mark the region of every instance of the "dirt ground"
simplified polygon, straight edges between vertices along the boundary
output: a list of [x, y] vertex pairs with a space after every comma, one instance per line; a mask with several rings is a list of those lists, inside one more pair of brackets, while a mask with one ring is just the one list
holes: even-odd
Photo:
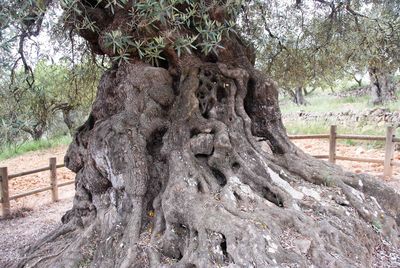
[[[337, 164], [343, 167], [343, 169], [357, 173], [366, 173], [374, 176], [400, 191], [400, 167], [393, 167], [393, 174], [392, 178], [383, 179], [383, 165], [374, 163], [366, 163], [347, 161], [336, 161]], [[339, 143], [338, 142], [336, 155], [341, 156], [376, 159], [383, 160], [384, 158], [384, 149], [374, 149], [364, 145], [351, 146]], [[311, 155], [328, 155], [329, 145], [328, 140], [295, 140], [293, 142], [307, 153]], [[395, 151], [393, 160], [400, 163], [400, 151]]]
[[[8, 267], [7, 263], [21, 258], [24, 249], [45, 234], [56, 228], [61, 222], [61, 217], [66, 211], [72, 207], [72, 199], [75, 193], [74, 184], [59, 188], [59, 202], [52, 203], [50, 190], [48, 191], [11, 201], [11, 218], [0, 220], [0, 267]], [[57, 157], [57, 164], [62, 164], [67, 147], [65, 146], [58, 147], [36, 152], [30, 152], [25, 154], [8, 160], [0, 161], [0, 167], [8, 167], [8, 173], [13, 174], [21, 172], [40, 168], [48, 166], [50, 157]], [[10, 180], [9, 189], [11, 195], [17, 194], [48, 186], [50, 185], [50, 176], [49, 171], [39, 173], [21, 177]], [[65, 168], [60, 168], [56, 170], [59, 183], [74, 180], [74, 173]]]
[[[49, 165], [49, 158], [56, 157], [57, 161], [57, 164], [62, 164], [68, 146], [60, 146], [53, 148], [34, 152], [30, 152], [20, 156], [6, 160], [0, 161], [0, 167], [8, 167], [8, 175], [50, 166]], [[50, 186], [50, 170], [38, 173], [16, 178], [9, 180], [9, 192], [10, 196], [45, 187]], [[33, 209], [51, 203], [51, 191], [47, 191], [37, 194], [11, 201], [12, 211], [20, 210]], [[74, 174], [66, 168], [59, 168], [57, 171], [58, 184], [69, 181], [74, 180]], [[74, 196], [74, 187], [72, 186], [59, 187], [59, 195], [61, 199]]]
[[[11, 202], [12, 218], [0, 220], [0, 267], [7, 267], [7, 263], [21, 258], [24, 250], [43, 235], [58, 227], [62, 216], [66, 211], [72, 207], [72, 198], [74, 194], [74, 185], [70, 185], [59, 189], [60, 202], [54, 203], [51, 202], [51, 195], [50, 191], [37, 194], [16, 200]], [[62, 163], [67, 147], [65, 146], [58, 147], [38, 152], [33, 152], [0, 162], [0, 167], [7, 166], [10, 174], [14, 174], [20, 172], [48, 166], [50, 157], [57, 157], [57, 164]], [[386, 180], [382, 179], [383, 165], [375, 164], [350, 162], [346, 161], [338, 161], [337, 164], [341, 165], [344, 169], [358, 173], [364, 172], [374, 175], [400, 191], [400, 167], [395, 167], [393, 179]], [[42, 187], [48, 186], [50, 182], [49, 175], [49, 171], [14, 179], [10, 181], [10, 194], [12, 195]], [[342, 144], [338, 144], [338, 151], [336, 155], [357, 157], [383, 159], [384, 154], [383, 150], [373, 149], [368, 149], [364, 146], [350, 146]], [[328, 142], [324, 140], [299, 140], [294, 142], [301, 148], [311, 155], [318, 155], [327, 154], [328, 150]], [[74, 179], [74, 174], [65, 168], [61, 168], [57, 170], [58, 177], [60, 182], [68, 181]], [[395, 160], [400, 162], [400, 152], [395, 152]]]
[[9, 267], [9, 263], [21, 259], [23, 256], [23, 252], [33, 243], [38, 240], [44, 235], [57, 228], [61, 223], [61, 218], [66, 211], [72, 207], [72, 195], [55, 203], [39, 206], [33, 210], [27, 209], [19, 210], [17, 217], [12, 219], [0, 220], [0, 267]]

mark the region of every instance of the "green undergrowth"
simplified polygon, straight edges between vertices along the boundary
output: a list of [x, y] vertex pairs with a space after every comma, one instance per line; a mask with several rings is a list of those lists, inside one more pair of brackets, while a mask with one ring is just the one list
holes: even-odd
[[[298, 135], [325, 134], [329, 134], [330, 130], [330, 126], [328, 123], [321, 121], [307, 122], [299, 121], [294, 122], [289, 122], [285, 124], [286, 130], [289, 135]], [[377, 136], [385, 136], [386, 127], [384, 126], [379, 127], [368, 125], [362, 127], [348, 126], [337, 126], [337, 133], [340, 134], [366, 135]], [[380, 141], [370, 141], [348, 140], [338, 140], [338, 143], [345, 144], [351, 146], [361, 146], [368, 148], [384, 148], [384, 142]], [[396, 137], [400, 137], [400, 128], [396, 128]]]
[[11, 158], [29, 152], [41, 150], [69, 144], [72, 140], [70, 136], [60, 136], [48, 139], [43, 139], [36, 141], [27, 141], [23, 143], [15, 145], [16, 144], [10, 145], [6, 145], [0, 148], [0, 160]]
[[367, 107], [368, 99], [367, 97], [363, 97], [357, 98], [353, 97], [337, 98], [338, 97], [327, 95], [326, 93], [319, 95], [306, 96], [307, 105], [303, 106], [299, 106], [287, 99], [283, 99], [281, 102], [281, 110], [283, 114], [285, 114], [303, 111], [306, 112], [310, 112], [321, 113], [342, 110], [346, 110], [350, 109], [355, 110], [362, 110]]

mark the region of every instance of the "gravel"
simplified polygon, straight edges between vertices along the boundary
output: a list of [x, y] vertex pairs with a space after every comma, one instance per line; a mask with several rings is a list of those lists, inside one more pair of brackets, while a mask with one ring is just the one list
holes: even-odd
[[8, 267], [7, 263], [13, 262], [19, 260], [28, 246], [32, 244], [46, 234], [60, 226], [62, 216], [66, 211], [72, 207], [72, 197], [57, 202], [34, 210], [28, 209], [19, 209], [18, 211], [14, 211], [12, 215], [14, 218], [0, 220], [0, 228], [1, 232], [0, 237], [0, 267]]

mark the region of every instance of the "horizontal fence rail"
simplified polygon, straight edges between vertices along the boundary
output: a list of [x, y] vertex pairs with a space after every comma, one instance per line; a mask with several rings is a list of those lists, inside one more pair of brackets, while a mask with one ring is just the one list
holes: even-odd
[[[338, 160], [347, 161], [374, 163], [380, 164], [384, 166], [383, 176], [387, 178], [391, 178], [392, 176], [394, 166], [400, 167], [400, 162], [396, 162], [393, 160], [395, 143], [400, 143], [400, 138], [395, 136], [395, 131], [394, 127], [390, 126], [387, 127], [385, 136], [357, 135], [345, 135], [337, 134], [337, 128], [334, 124], [330, 128], [330, 134], [323, 134], [301, 135], [289, 135], [289, 138], [293, 140], [306, 139], [329, 139], [329, 155], [313, 155], [313, 157], [321, 159], [329, 159], [330, 162], [334, 163]], [[336, 141], [340, 139], [343, 140], [354, 140], [377, 141], [385, 141], [385, 155], [384, 159], [378, 159], [364, 158], [354, 157], [340, 156], [336, 155]]]
[[44, 167], [46, 168], [42, 168], [34, 170], [24, 172], [8, 175], [8, 178], [9, 180], [15, 178], [24, 176], [29, 175], [30, 175], [41, 172], [50, 170], [50, 167]]
[[326, 134], [327, 135], [321, 134], [314, 134], [310, 135], [289, 135], [289, 138], [294, 140], [303, 139], [329, 139], [330, 135]]
[[[53, 157], [49, 159], [49, 166], [33, 170], [8, 175], [8, 167], [0, 167], [0, 176], [1, 180], [0, 187], [1, 196], [2, 212], [3, 217], [10, 215], [11, 210], [10, 201], [13, 200], [31, 195], [46, 191], [52, 191], [52, 201], [55, 202], [59, 200], [58, 189], [65, 186], [70, 185], [75, 183], [75, 181], [71, 181], [60, 183], [58, 183], [57, 174], [57, 169], [66, 166], [63, 164], [57, 164], [57, 158]], [[9, 191], [9, 180], [16, 178], [41, 172], [50, 171], [50, 185], [46, 187], [40, 188], [30, 191], [10, 196]]]
[[369, 158], [360, 158], [352, 157], [340, 156], [336, 156], [335, 159], [338, 160], [347, 161], [362, 162], [371, 163], [384, 164], [384, 160], [375, 159]]
[[349, 140], [349, 139], [354, 140], [358, 140], [375, 141], [385, 141], [386, 139], [387, 138], [383, 136], [379, 136], [361, 135], [336, 135], [336, 139], [342, 139]]

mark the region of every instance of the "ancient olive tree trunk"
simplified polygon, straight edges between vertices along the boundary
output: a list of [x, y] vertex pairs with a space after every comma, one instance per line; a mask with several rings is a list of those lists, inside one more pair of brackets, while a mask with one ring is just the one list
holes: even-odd
[[288, 138], [282, 124], [275, 82], [254, 69], [254, 60], [252, 52], [237, 35], [224, 36], [220, 52], [212, 57], [197, 54], [183, 55], [179, 59], [171, 52], [165, 54], [164, 68], [157, 68], [137, 60], [122, 64], [103, 74], [89, 119], [77, 132], [65, 159], [67, 167], [76, 172], [76, 193], [73, 207], [63, 218], [63, 226], [32, 246], [18, 267], [268, 267], [275, 266], [368, 267], [375, 263], [375, 248], [389, 242], [395, 247], [399, 246], [400, 195], [379, 182], [376, 178], [345, 173], [338, 167], [312, 158], [295, 147]]
[[[154, 67], [139, 62], [132, 64], [124, 64], [117, 69], [108, 71], [102, 78], [90, 118], [78, 131], [66, 157], [66, 165], [76, 173], [76, 193], [73, 209], [63, 217], [63, 227], [35, 245], [20, 266], [35, 267], [77, 267], [84, 264], [93, 267], [139, 267], [167, 265], [183, 267], [210, 267], [229, 265], [240, 267], [264, 267], [287, 264], [347, 267], [368, 267], [374, 260], [374, 247], [384, 239], [398, 244], [399, 212], [399, 195], [373, 178], [346, 174], [337, 167], [311, 158], [294, 147], [287, 138], [281, 122], [274, 82], [265, 78], [251, 67], [235, 67], [222, 63], [199, 62], [190, 66], [185, 74], [174, 80], [166, 69]], [[261, 137], [267, 142], [259, 143], [256, 137]]]

